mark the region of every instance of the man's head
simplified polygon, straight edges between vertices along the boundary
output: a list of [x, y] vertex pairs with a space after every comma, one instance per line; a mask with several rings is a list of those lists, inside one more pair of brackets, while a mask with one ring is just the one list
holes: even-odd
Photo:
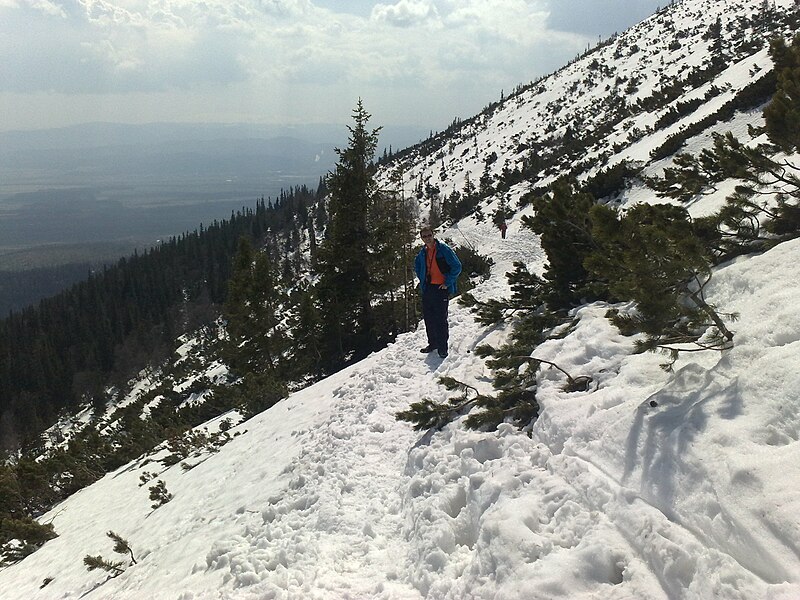
[[420, 236], [422, 240], [426, 245], [430, 245], [434, 243], [434, 236], [433, 232], [431, 228], [426, 226], [420, 229]]

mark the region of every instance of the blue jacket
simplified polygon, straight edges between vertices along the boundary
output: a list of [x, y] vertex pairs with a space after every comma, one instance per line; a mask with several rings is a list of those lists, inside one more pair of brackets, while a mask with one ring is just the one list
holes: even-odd
[[[445, 278], [445, 282], [451, 295], [456, 293], [456, 281], [462, 269], [461, 262], [451, 248], [444, 244], [436, 240], [436, 260], [440, 270]], [[424, 245], [416, 256], [414, 265], [416, 274], [420, 281], [420, 290], [424, 293], [428, 285], [427, 276], [426, 248]]]

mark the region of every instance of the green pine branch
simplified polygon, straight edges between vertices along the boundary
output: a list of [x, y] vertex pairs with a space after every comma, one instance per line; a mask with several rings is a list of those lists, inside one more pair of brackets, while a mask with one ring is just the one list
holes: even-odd
[[108, 531], [106, 535], [115, 542], [113, 549], [114, 552], [121, 554], [129, 554], [132, 564], [137, 564], [134, 554], [127, 540], [123, 539], [120, 535], [112, 531]]
[[116, 576], [124, 572], [123, 563], [121, 562], [112, 562], [108, 561], [99, 555], [95, 556], [88, 555], [84, 557], [83, 562], [89, 571], [100, 569], [110, 572], [112, 576]]
[[[83, 562], [89, 571], [100, 569], [111, 573], [114, 578], [125, 571], [125, 566], [123, 562], [114, 562], [107, 560], [100, 555], [93, 556], [89, 555], [84, 557]], [[131, 564], [137, 564], [134, 554], [128, 542], [118, 534], [112, 531], [108, 531], [106, 535], [114, 542], [113, 551], [120, 554], [127, 554], [130, 556]]]

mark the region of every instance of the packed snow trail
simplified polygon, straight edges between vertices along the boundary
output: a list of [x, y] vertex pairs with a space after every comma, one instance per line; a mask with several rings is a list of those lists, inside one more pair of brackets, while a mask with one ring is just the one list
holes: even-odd
[[[763, 545], [755, 536], [715, 544], [713, 535], [678, 512], [667, 475], [657, 471], [643, 473], [638, 487], [630, 481], [631, 471], [657, 463], [655, 453], [673, 454], [653, 427], [644, 446], [637, 439], [645, 421], [661, 422], [649, 399], [666, 406], [670, 398], [691, 414], [695, 389], [714, 396], [714, 387], [700, 385], [692, 374], [702, 367], [687, 365], [671, 378], [658, 367], [659, 356], [630, 356], [630, 339], [622, 338], [603, 316], [607, 306], [590, 306], [579, 311], [575, 332], [540, 349], [595, 377], [598, 389], [553, 401], [586, 404], [594, 412], [624, 412], [611, 420], [628, 427], [628, 447], [597, 448], [600, 460], [591, 452], [581, 452], [581, 427], [568, 422], [554, 428], [555, 405], [544, 411], [531, 439], [509, 426], [501, 426], [496, 434], [468, 432], [453, 424], [436, 434], [419, 435], [394, 419], [394, 414], [422, 396], [443, 401], [448, 394], [435, 381], [443, 374], [479, 386], [488, 386], [488, 371], [470, 352], [476, 344], [502, 336], [477, 327], [467, 311], [455, 305], [451, 309], [452, 353], [448, 359], [418, 355], [425, 338], [421, 331], [401, 337], [396, 344], [351, 369], [348, 378], [331, 391], [332, 412], [326, 423], [306, 438], [304, 449], [285, 471], [284, 489], [235, 542], [219, 542], [209, 555], [209, 568], [228, 568], [225, 578], [236, 590], [223, 598], [424, 598], [457, 600], [474, 598], [547, 599], [562, 598], [720, 598], [744, 600], [765, 596], [764, 582], [776, 585], [775, 598], [779, 598], [780, 584], [793, 576], [774, 559], [770, 570]], [[549, 379], [554, 394], [559, 375], [546, 374], [543, 381], [545, 408]], [[699, 464], [686, 473], [697, 480], [711, 476]], [[633, 402], [619, 393], [632, 385], [638, 397]], [[594, 443], [603, 440], [592, 427]], [[684, 421], [670, 417], [678, 429]], [[684, 439], [692, 427], [681, 429]], [[594, 394], [601, 402], [588, 402]], [[625, 466], [615, 473], [616, 462]]]
[[[408, 579], [404, 559], [417, 551], [405, 541], [406, 465], [409, 450], [420, 441], [421, 434], [395, 419], [395, 414], [424, 397], [443, 401], [447, 393], [437, 380], [442, 375], [471, 380], [486, 367], [470, 352], [483, 335], [470, 313], [453, 301], [450, 312], [450, 356], [444, 360], [434, 354], [422, 355], [418, 349], [425, 345], [424, 328], [401, 337], [396, 343], [350, 368], [329, 393], [330, 414], [325, 422], [309, 431], [294, 431], [292, 436], [303, 436], [302, 450], [280, 474], [284, 489], [269, 499], [269, 506], [244, 520], [241, 535], [216, 543], [208, 555], [208, 569], [227, 571], [224, 580], [237, 588], [236, 598], [307, 598], [419, 598], [427, 592], [425, 577]], [[515, 241], [497, 240], [493, 229], [471, 231], [473, 240], [496, 246], [495, 258], [506, 271], [524, 250], [535, 257], [533, 236], [520, 234]], [[215, 593], [196, 598], [218, 598]]]
[[[324, 597], [324, 591], [352, 593], [356, 597], [420, 597], [417, 591], [399, 581], [398, 560], [406, 554], [396, 543], [402, 539], [404, 470], [408, 450], [420, 437], [407, 426], [399, 426], [393, 414], [408, 407], [408, 399], [441, 393], [430, 385], [431, 374], [449, 371], [438, 357], [424, 356], [417, 351], [425, 336], [417, 334], [403, 344], [397, 344], [357, 365], [331, 394], [332, 410], [328, 420], [305, 434], [302, 451], [282, 473], [286, 490], [269, 499], [269, 505], [247, 523], [238, 542], [221, 542], [209, 554], [209, 568], [229, 568], [235, 585], [252, 585], [241, 598], [262, 598], [285, 588], [285, 581], [295, 585], [304, 598]], [[458, 347], [463, 341], [459, 327], [454, 327], [453, 346]], [[260, 573], [267, 575], [265, 582], [257, 581]], [[455, 351], [449, 361], [459, 364]], [[312, 588], [302, 583], [314, 583]]]

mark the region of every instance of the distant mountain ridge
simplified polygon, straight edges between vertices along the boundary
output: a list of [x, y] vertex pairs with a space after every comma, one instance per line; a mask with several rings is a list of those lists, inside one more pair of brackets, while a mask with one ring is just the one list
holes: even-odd
[[[335, 149], [346, 141], [346, 128], [340, 125], [277, 126], [240, 124], [166, 123], [143, 124], [90, 123], [56, 129], [0, 132], [0, 253], [35, 248], [44, 244], [107, 243], [146, 248], [161, 238], [179, 234], [230, 216], [230, 211], [252, 206], [259, 197], [275, 197], [297, 185], [315, 185], [336, 163]], [[387, 127], [382, 135], [387, 148], [415, 143], [428, 134], [409, 127]], [[88, 247], [84, 261], [93, 262], [92, 250]], [[5, 264], [0, 258], [0, 269], [18, 266]], [[74, 218], [70, 218], [70, 206], [75, 208]], [[52, 256], [46, 250], [41, 259]]]
[[[146, 144], [153, 145], [181, 142], [205, 142], [229, 140], [269, 140], [292, 139], [303, 142], [330, 145], [341, 145], [346, 137], [341, 124], [290, 125], [278, 125], [235, 123], [155, 123], [133, 124], [97, 122], [48, 129], [0, 131], [0, 152], [10, 152], [29, 150], [51, 150]], [[386, 146], [404, 147], [413, 144], [427, 136], [428, 132], [411, 126], [387, 126], [383, 133]]]

